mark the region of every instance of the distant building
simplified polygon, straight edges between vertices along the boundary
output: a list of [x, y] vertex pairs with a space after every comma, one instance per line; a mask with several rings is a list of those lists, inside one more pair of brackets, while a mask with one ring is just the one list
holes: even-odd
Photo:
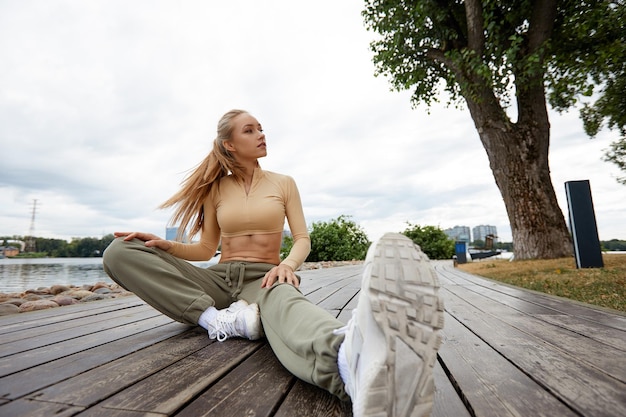
[[497, 230], [496, 226], [490, 225], [481, 225], [475, 226], [472, 230], [473, 237], [473, 241], [479, 240], [485, 242], [487, 241], [487, 236], [491, 235], [493, 238], [493, 243], [497, 243]]
[[20, 251], [17, 247], [11, 246], [0, 246], [0, 258], [3, 257], [13, 257], [18, 255]]
[[469, 242], [471, 241], [470, 228], [467, 226], [454, 226], [453, 228], [445, 229], [444, 232], [449, 238], [456, 241], [460, 241]]

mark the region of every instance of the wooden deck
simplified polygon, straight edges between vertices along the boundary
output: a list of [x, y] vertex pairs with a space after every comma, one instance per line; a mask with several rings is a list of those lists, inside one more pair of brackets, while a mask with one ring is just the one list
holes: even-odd
[[[195, 416], [351, 416], [350, 406], [314, 387], [296, 380], [277, 361], [266, 343], [233, 339], [220, 343], [210, 341], [203, 330], [174, 322], [134, 297], [0, 317], [0, 416]], [[435, 371], [436, 395], [433, 417], [577, 416], [614, 417], [626, 415], [626, 315], [503, 285], [468, 274], [454, 268], [451, 262], [434, 262], [441, 282], [446, 311], [442, 345]], [[346, 321], [355, 305], [360, 283], [361, 265], [301, 272], [304, 293], [314, 302]]]

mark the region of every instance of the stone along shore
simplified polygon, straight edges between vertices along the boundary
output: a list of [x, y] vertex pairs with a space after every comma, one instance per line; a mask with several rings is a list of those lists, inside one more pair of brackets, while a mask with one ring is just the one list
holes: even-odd
[[[0, 316], [52, 308], [75, 304], [133, 295], [133, 293], [125, 290], [117, 284], [111, 284], [99, 282], [93, 285], [70, 286], [62, 285], [54, 285], [50, 287], [42, 287], [21, 292], [7, 293], [0, 293]], [[303, 264], [299, 270], [317, 269], [359, 264], [363, 261], [325, 261], [323, 262], [311, 262]]]

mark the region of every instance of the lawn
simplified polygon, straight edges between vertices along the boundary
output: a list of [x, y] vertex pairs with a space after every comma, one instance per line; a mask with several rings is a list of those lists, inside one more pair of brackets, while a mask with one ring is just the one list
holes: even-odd
[[576, 269], [575, 258], [567, 258], [548, 260], [514, 261], [499, 259], [476, 261], [457, 266], [467, 272], [517, 286], [604, 307], [626, 312], [626, 254], [615, 254], [605, 253], [603, 256], [604, 268], [594, 268]]

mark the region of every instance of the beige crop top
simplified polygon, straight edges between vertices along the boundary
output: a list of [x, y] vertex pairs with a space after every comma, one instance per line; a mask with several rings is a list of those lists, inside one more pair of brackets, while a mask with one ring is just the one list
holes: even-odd
[[210, 259], [217, 249], [221, 236], [228, 237], [257, 234], [282, 233], [286, 217], [294, 240], [294, 244], [287, 258], [281, 262], [296, 270], [304, 261], [310, 252], [310, 240], [303, 212], [300, 196], [295, 181], [291, 177], [256, 168], [253, 175], [253, 181], [247, 194], [243, 184], [230, 175], [222, 178], [212, 188], [204, 205], [204, 221], [200, 242], [185, 244], [176, 241], [168, 252], [183, 259], [197, 261]]

